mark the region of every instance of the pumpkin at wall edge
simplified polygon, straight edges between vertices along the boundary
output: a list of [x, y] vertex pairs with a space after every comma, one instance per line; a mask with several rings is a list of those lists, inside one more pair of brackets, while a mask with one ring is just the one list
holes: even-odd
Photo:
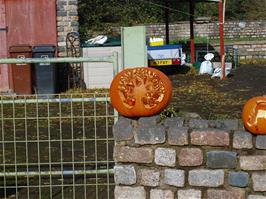
[[242, 118], [244, 123], [245, 128], [249, 131], [254, 134], [259, 134], [263, 135], [264, 133], [266, 136], [266, 95], [264, 96], [260, 96], [254, 97], [248, 100], [245, 104], [243, 108], [242, 114]]
[[153, 68], [143, 67], [139, 67], [137, 68], [131, 68], [125, 69], [117, 74], [114, 78], [111, 84], [110, 89], [110, 94], [111, 102], [114, 108], [122, 115], [128, 117], [142, 117], [151, 116], [159, 113], [169, 104], [172, 94], [172, 85], [170, 80], [165, 74], [158, 70]]

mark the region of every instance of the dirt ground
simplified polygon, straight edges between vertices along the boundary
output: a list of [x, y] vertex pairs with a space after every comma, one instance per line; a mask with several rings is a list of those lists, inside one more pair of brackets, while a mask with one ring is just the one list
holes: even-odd
[[172, 100], [169, 106], [171, 110], [173, 110], [178, 113], [187, 112], [191, 112], [199, 114], [203, 119], [226, 119], [241, 118], [241, 114], [243, 106], [248, 99], [255, 96], [266, 95], [266, 65], [241, 65], [232, 71], [231, 75], [226, 80], [214, 79], [206, 75], [199, 75], [190, 71], [184, 75], [179, 71], [174, 74], [170, 74], [169, 76], [173, 84], [173, 95]]

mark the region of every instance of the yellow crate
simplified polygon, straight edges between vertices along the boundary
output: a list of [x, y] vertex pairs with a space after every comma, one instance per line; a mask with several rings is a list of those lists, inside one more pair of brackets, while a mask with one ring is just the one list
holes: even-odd
[[162, 41], [152, 41], [151, 43], [150, 41], [150, 46], [159, 46], [164, 45], [164, 42]]

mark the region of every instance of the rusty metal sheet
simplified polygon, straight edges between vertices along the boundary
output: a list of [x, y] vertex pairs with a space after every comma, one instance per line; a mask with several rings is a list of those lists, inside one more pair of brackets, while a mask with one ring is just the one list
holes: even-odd
[[[0, 58], [6, 58], [8, 53], [7, 52], [7, 30], [6, 17], [5, 2], [4, 0], [0, 0]], [[0, 92], [9, 90], [9, 80], [8, 65], [4, 64], [0, 64]]]
[[57, 45], [56, 11], [56, 0], [6, 0], [6, 8], [8, 29], [8, 47], [15, 45], [22, 44], [29, 44], [33, 46], [39, 44], [50, 44]]

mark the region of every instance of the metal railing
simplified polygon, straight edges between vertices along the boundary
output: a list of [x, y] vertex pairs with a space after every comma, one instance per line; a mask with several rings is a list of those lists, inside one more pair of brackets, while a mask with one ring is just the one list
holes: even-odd
[[[88, 198], [97, 199], [102, 198], [106, 199], [113, 198], [113, 169], [112, 150], [113, 148], [112, 127], [117, 118], [117, 113], [109, 103], [110, 99], [107, 93], [81, 93], [76, 94], [44, 95], [7, 96], [0, 95], [0, 198], [25, 198], [29, 199], [36, 198], [43, 199], [50, 198], [70, 198], [77, 199]], [[113, 64], [113, 70], [114, 76], [118, 71], [118, 54], [113, 52], [113, 56], [89, 58], [84, 57], [52, 58], [28, 58], [22, 59], [4, 58], [0, 59], [0, 64], [54, 63], [103, 62], [109, 62]]]
[[112, 175], [113, 171], [112, 149], [113, 147], [112, 126], [116, 117], [113, 109], [109, 102], [109, 97], [107, 93], [67, 94], [43, 96], [38, 95], [24, 96], [0, 96], [0, 127], [1, 131], [0, 136], [0, 198], [9, 198], [12, 194], [14, 198], [79, 198], [113, 198], [113, 179]]
[[112, 52], [114, 53], [110, 56], [102, 57], [74, 57], [54, 58], [0, 58], [0, 64], [21, 64], [40, 63], [72, 63], [91, 62], [108, 62], [113, 64], [113, 73], [114, 75], [118, 73], [119, 69], [118, 62], [118, 53], [116, 52]]

